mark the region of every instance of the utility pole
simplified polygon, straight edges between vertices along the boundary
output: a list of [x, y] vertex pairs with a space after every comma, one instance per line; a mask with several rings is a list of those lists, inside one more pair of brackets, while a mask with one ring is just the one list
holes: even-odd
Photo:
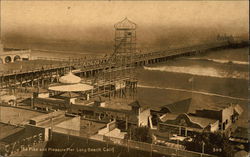
[[176, 155], [178, 156], [179, 142], [179, 140], [177, 138], [177, 154]]
[[202, 152], [201, 157], [203, 157], [204, 152], [204, 148], [205, 144], [203, 140], [202, 142]]
[[153, 140], [152, 141], [150, 145], [151, 147], [150, 146], [151, 150], [151, 157], [153, 156], [152, 148]]
[[53, 118], [54, 112], [52, 112], [51, 123], [51, 136], [50, 137], [52, 141], [53, 128]]
[[2, 22], [1, 18], [2, 16], [1, 17], [2, 13], [2, 6], [1, 5], [2, 1], [0, 0], [0, 51], [3, 51], [4, 46], [3, 45], [1, 42], [2, 37], [1, 39], [2, 32], [2, 28], [1, 30], [2, 26], [1, 28], [2, 24], [1, 26]]

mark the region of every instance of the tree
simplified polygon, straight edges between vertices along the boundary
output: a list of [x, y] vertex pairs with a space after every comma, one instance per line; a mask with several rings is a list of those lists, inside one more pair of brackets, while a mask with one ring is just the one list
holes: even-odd
[[199, 152], [202, 152], [202, 144], [204, 141], [205, 145], [205, 148], [204, 153], [217, 155], [221, 157], [231, 157], [233, 156], [234, 148], [229, 142], [228, 138], [223, 134], [219, 133], [214, 133], [204, 132], [200, 134], [198, 134], [196, 135], [191, 142], [187, 141], [184, 142], [184, 146], [185, 145], [187, 150]]
[[129, 138], [130, 136], [132, 140], [143, 142], [151, 143], [152, 141], [152, 136], [148, 127], [138, 127], [136, 128], [131, 128], [129, 135]]

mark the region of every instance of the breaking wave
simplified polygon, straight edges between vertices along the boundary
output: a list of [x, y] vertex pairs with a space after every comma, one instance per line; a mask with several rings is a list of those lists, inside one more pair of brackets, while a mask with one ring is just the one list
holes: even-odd
[[239, 61], [224, 60], [220, 59], [214, 59], [200, 58], [188, 58], [186, 59], [197, 60], [203, 60], [210, 61], [218, 63], [223, 63], [223, 64], [227, 63], [238, 64], [245, 65], [249, 65], [249, 62]]
[[228, 98], [238, 100], [249, 101], [250, 99], [243, 98], [230, 96], [226, 95], [219, 94], [215, 93], [207, 92], [192, 90], [185, 89], [175, 88], [163, 87], [151, 86], [143, 85], [139, 84], [138, 87], [144, 88], [159, 89], [173, 90], [175, 91], [188, 92], [198, 94], [206, 95], [210, 96], [214, 96]]
[[162, 66], [158, 67], [144, 67], [145, 70], [156, 71], [168, 72], [181, 73], [195, 75], [200, 76], [204, 76], [222, 78], [229, 78], [240, 79], [244, 79], [248, 80], [248, 74], [247, 72], [231, 71], [230, 72], [219, 69], [217, 69], [210, 67], [192, 66], [183, 67], [173, 66]]

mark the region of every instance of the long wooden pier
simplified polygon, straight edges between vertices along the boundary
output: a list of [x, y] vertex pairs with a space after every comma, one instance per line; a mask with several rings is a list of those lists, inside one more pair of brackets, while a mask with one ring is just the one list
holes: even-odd
[[[120, 67], [114, 63], [111, 65], [107, 65], [108, 56], [103, 58], [91, 59], [73, 59], [66, 61], [67, 60], [62, 61], [56, 60], [58, 61], [53, 64], [48, 65], [44, 65], [36, 69], [31, 67], [31, 70], [13, 71], [7, 71], [0, 73], [0, 88], [10, 88], [18, 86], [45, 86], [51, 83], [58, 81], [59, 77], [71, 70], [77, 75], [81, 77], [88, 77], [93, 76], [101, 71], [108, 69], [110, 67]], [[230, 43], [226, 41], [219, 41], [221, 42], [209, 43], [203, 44], [180, 48], [170, 49], [162, 51], [151, 52], [143, 53], [137, 53], [127, 57], [133, 57], [127, 64], [135, 66], [144, 66], [149, 64], [153, 64], [166, 61], [177, 57], [194, 55], [207, 52], [208, 51], [216, 49], [225, 48], [229, 47]]]

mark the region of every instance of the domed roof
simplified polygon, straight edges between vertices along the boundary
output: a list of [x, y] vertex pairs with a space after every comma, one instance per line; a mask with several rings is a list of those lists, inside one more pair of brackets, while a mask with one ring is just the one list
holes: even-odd
[[81, 78], [75, 75], [71, 72], [68, 73], [68, 74], [59, 78], [59, 82], [61, 83], [68, 84], [73, 84], [80, 83], [81, 79]]
[[125, 19], [117, 23], [116, 23], [114, 27], [117, 29], [135, 29], [136, 28], [136, 24], [126, 18]]

